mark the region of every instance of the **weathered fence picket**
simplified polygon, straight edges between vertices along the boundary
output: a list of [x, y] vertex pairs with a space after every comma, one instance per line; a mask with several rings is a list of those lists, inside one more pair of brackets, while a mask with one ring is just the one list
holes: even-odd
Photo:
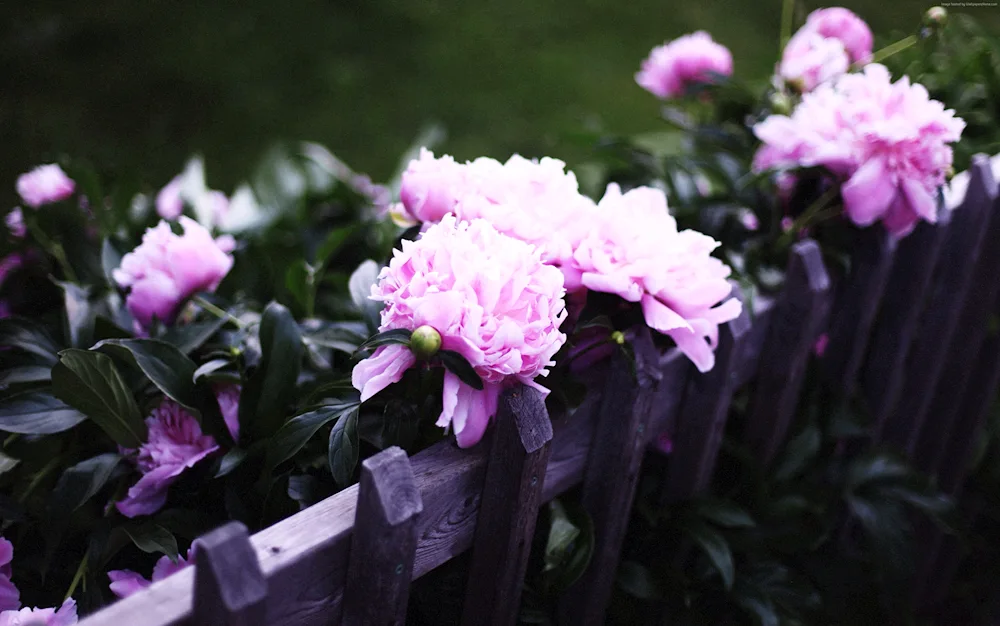
[[200, 626], [265, 626], [265, 607], [268, 596], [268, 587], [249, 539], [246, 527], [240, 522], [231, 522], [197, 539], [195, 550], [195, 561], [193, 615], [193, 624]]

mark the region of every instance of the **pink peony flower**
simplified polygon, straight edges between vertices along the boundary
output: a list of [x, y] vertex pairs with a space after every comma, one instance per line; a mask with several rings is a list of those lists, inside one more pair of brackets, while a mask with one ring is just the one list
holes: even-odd
[[807, 18], [807, 22], [803, 28], [813, 31], [824, 37], [840, 40], [853, 63], [868, 63], [871, 57], [873, 48], [873, 34], [866, 22], [848, 9], [840, 7], [832, 7], [813, 11]]
[[17, 181], [16, 188], [24, 203], [33, 208], [38, 208], [44, 205], [64, 200], [75, 191], [75, 183], [63, 171], [58, 164], [41, 165], [31, 171], [20, 176]]
[[[126, 498], [116, 503], [118, 510], [127, 517], [152, 514], [161, 508], [166, 501], [168, 489], [183, 472], [219, 449], [214, 437], [203, 433], [197, 421], [185, 408], [166, 398], [146, 421], [149, 439], [136, 450], [125, 450], [126, 453], [135, 457], [137, 467], [142, 474], [138, 482], [129, 489]], [[239, 387], [234, 385], [219, 388], [215, 393], [226, 424], [235, 439], [238, 435], [238, 419]]]
[[712, 238], [692, 230], [677, 231], [676, 223], [669, 213], [663, 191], [641, 186], [623, 195], [617, 185], [611, 184], [598, 206], [600, 217], [575, 252], [571, 263], [563, 267], [568, 290], [580, 285], [590, 290], [616, 294], [628, 301], [640, 303], [646, 323], [652, 328], [671, 337], [683, 353], [704, 373], [714, 366], [714, 350], [718, 337], [718, 325], [736, 318], [742, 312], [739, 299], [728, 298], [732, 290], [728, 280], [730, 268], [710, 254], [720, 244]]
[[649, 57], [643, 61], [641, 71], [635, 75], [636, 83], [661, 99], [680, 97], [690, 85], [710, 81], [713, 74], [728, 76], [732, 75], [733, 65], [732, 55], [727, 48], [713, 41], [707, 32], [700, 31], [686, 35], [653, 49]]
[[843, 183], [841, 194], [848, 217], [859, 226], [867, 226], [881, 219], [890, 233], [901, 237], [910, 232], [920, 218], [933, 223], [937, 218], [937, 191], [952, 163], [952, 149], [948, 144], [959, 140], [965, 123], [939, 102], [930, 99], [925, 88], [905, 77], [894, 83], [884, 65], [870, 64], [863, 73], [847, 74], [807, 94], [791, 116], [773, 115], [754, 127], [755, 134], [764, 143], [755, 160], [755, 167], [824, 166]]
[[140, 245], [134, 250], [123, 257], [121, 265], [113, 274], [120, 287], [131, 288], [126, 303], [131, 313], [142, 326], [149, 327], [154, 317], [166, 323], [172, 323], [184, 301], [199, 291], [214, 291], [232, 267], [233, 259], [226, 252], [233, 239], [214, 240], [206, 229], [190, 218], [182, 215], [179, 220], [184, 230], [184, 235], [174, 235], [168, 223], [162, 221], [155, 227], [147, 230]]
[[17, 610], [20, 606], [19, 595], [19, 591], [11, 581], [12, 573], [13, 546], [11, 542], [0, 536], [0, 611]]
[[813, 31], [804, 28], [794, 35], [784, 50], [778, 71], [780, 76], [789, 83], [794, 85], [799, 92], [810, 92], [819, 85], [844, 74], [848, 71], [850, 64], [849, 56], [842, 42], [837, 39], [824, 37]]
[[5, 217], [5, 224], [13, 237], [19, 239], [25, 237], [27, 230], [23, 215], [23, 210], [19, 207], [14, 207]]
[[25, 608], [18, 610], [8, 610], [0, 613], [0, 626], [69, 626], [78, 623], [76, 604], [72, 598], [67, 598], [59, 609], [49, 608]]
[[183, 213], [184, 204], [181, 192], [183, 180], [182, 176], [177, 176], [159, 191], [156, 197], [156, 207], [157, 213], [161, 218], [169, 220], [175, 220]]
[[193, 564], [195, 556], [195, 549], [193, 545], [185, 557], [178, 556], [177, 561], [173, 561], [167, 556], [162, 556], [156, 563], [152, 571], [151, 581], [131, 570], [113, 570], [108, 572], [108, 576], [111, 581], [109, 588], [118, 598], [123, 599], [148, 587], [152, 584], [168, 577], [180, 571]]
[[[453, 426], [460, 448], [477, 444], [495, 412], [502, 387], [519, 381], [547, 394], [533, 379], [546, 375], [553, 357], [567, 338], [558, 329], [566, 316], [562, 275], [556, 268], [542, 264], [539, 251], [523, 242], [503, 235], [483, 219], [459, 223], [454, 216], [447, 216], [424, 232], [419, 241], [404, 241], [372, 289], [372, 299], [384, 302], [380, 330], [432, 326], [441, 336], [441, 349], [458, 352], [468, 360], [485, 383], [482, 392], [468, 386], [449, 371], [444, 374], [443, 409], [437, 424], [443, 427]], [[404, 371], [416, 363], [416, 358], [405, 345], [384, 346], [354, 368], [352, 380], [363, 402], [402, 377]]]

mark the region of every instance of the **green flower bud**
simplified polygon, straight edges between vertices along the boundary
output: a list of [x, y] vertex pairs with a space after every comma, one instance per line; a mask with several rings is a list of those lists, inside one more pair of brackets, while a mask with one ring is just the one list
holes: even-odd
[[611, 333], [611, 340], [619, 345], [623, 345], [625, 342], [625, 335], [620, 331], [615, 331]]
[[770, 104], [773, 112], [777, 114], [786, 115], [790, 113], [792, 109], [792, 100], [785, 92], [777, 91], [770, 96]]
[[442, 341], [441, 337], [438, 331], [429, 325], [423, 325], [413, 331], [410, 340], [410, 351], [419, 359], [428, 359], [434, 356], [440, 349]]

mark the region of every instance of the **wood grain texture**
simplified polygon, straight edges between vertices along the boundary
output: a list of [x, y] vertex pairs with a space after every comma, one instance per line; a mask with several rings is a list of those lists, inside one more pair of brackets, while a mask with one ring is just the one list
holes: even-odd
[[656, 383], [649, 418], [648, 439], [653, 448], [659, 450], [658, 439], [662, 437], [671, 443], [675, 436], [677, 418], [688, 379], [695, 373], [694, 367], [686, 356], [678, 350], [672, 349], [660, 357], [658, 367], [662, 378]]
[[820, 363], [820, 370], [829, 388], [848, 397], [854, 392], [870, 334], [891, 269], [896, 240], [888, 234], [880, 224], [860, 231], [851, 259], [851, 271], [838, 287], [834, 308], [831, 313], [828, 346]]
[[723, 435], [732, 395], [736, 387], [743, 358], [742, 350], [750, 329], [749, 313], [745, 310], [740, 316], [720, 328], [719, 339], [715, 354], [715, 367], [708, 372], [694, 375], [690, 378], [678, 419], [672, 454], [669, 459], [666, 479], [662, 489], [663, 502], [674, 502], [686, 499], [703, 492], [709, 484]]
[[759, 295], [753, 300], [750, 315], [751, 327], [745, 338], [740, 360], [735, 372], [736, 379], [735, 384], [738, 389], [755, 378], [759, 370], [759, 361], [768, 337], [771, 322], [780, 293], [777, 297]]
[[562, 623], [584, 626], [602, 624], [612, 589], [637, 483], [639, 470], [647, 440], [648, 420], [659, 372], [660, 355], [656, 352], [647, 328], [643, 327], [634, 334], [632, 342], [635, 355], [635, 374], [627, 356], [619, 351], [613, 356], [596, 421], [595, 443], [589, 451], [582, 492], [582, 504], [594, 523], [595, 546], [589, 565], [579, 580], [564, 593], [558, 605]]
[[268, 597], [268, 587], [249, 538], [246, 527], [241, 522], [231, 522], [195, 540], [195, 549], [193, 623], [202, 626], [265, 626], [265, 607]]
[[553, 432], [543, 398], [537, 390], [525, 386], [506, 390], [500, 399], [477, 520], [461, 623], [472, 626], [485, 625], [512, 625], [516, 623], [520, 607], [520, 599], [540, 503]]
[[959, 328], [958, 319], [972, 280], [972, 269], [979, 257], [986, 230], [986, 225], [996, 193], [988, 158], [980, 155], [974, 158], [965, 200], [955, 211], [947, 231], [932, 286], [929, 300], [921, 317], [915, 340], [906, 361], [903, 389], [885, 427], [883, 441], [904, 450], [911, 458], [918, 446], [924, 425], [929, 422], [928, 417], [933, 394], [928, 392], [937, 388], [946, 362], [943, 358]]
[[423, 509], [422, 502], [407, 455], [399, 447], [391, 447], [367, 459], [362, 464], [353, 537], [351, 544], [342, 623], [351, 626], [402, 625], [405, 621], [417, 541], [416, 522]]
[[796, 243], [792, 250], [783, 294], [771, 316], [768, 337], [761, 349], [756, 388], [748, 415], [744, 437], [748, 445], [763, 465], [768, 465], [784, 441], [797, 407], [807, 365], [819, 333], [826, 321], [831, 301], [830, 279], [824, 266], [820, 249], [814, 241], [806, 240]]

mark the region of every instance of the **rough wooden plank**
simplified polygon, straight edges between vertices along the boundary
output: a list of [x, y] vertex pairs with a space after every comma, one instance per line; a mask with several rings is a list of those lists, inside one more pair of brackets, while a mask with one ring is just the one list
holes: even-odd
[[683, 395], [689, 378], [694, 371], [694, 367], [686, 356], [678, 350], [673, 349], [660, 356], [658, 368], [662, 378], [656, 384], [649, 418], [648, 439], [653, 448], [661, 451], [659, 438], [672, 442], [675, 435], [677, 418], [683, 399]]
[[525, 386], [506, 390], [501, 397], [478, 515], [461, 623], [468, 625], [512, 625], [516, 623], [520, 607], [520, 599], [540, 503], [553, 432], [542, 396], [537, 390]]
[[879, 224], [860, 231], [857, 243], [852, 254], [850, 272], [838, 287], [836, 301], [830, 318], [829, 343], [824, 355], [820, 362], [820, 370], [826, 383], [836, 392], [848, 395], [853, 393], [872, 327], [892, 265], [892, 258], [896, 242]]
[[198, 625], [227, 626], [262, 626], [267, 623], [265, 619], [265, 608], [268, 596], [268, 586], [249, 538], [246, 527], [241, 522], [231, 522], [195, 540], [196, 556], [194, 580], [193, 622]]
[[830, 280], [823, 262], [820, 248], [814, 241], [806, 240], [797, 243], [792, 250], [784, 290], [771, 317], [768, 338], [762, 349], [758, 369], [756, 389], [748, 415], [745, 436], [746, 442], [762, 464], [769, 464], [784, 440], [796, 409], [808, 362], [820, 330], [826, 321], [831, 301]]
[[588, 456], [582, 492], [582, 504], [594, 522], [595, 546], [590, 563], [582, 576], [561, 598], [559, 608], [562, 623], [578, 625], [603, 624], [605, 611], [611, 592], [638, 479], [639, 469], [647, 439], [646, 433], [651, 402], [653, 398], [660, 357], [653, 345], [648, 329], [644, 327], [634, 334], [635, 380], [628, 358], [619, 352], [614, 355], [608, 374], [598, 415], [595, 442]]
[[881, 441], [883, 432], [904, 384], [906, 358], [918, 327], [921, 312], [929, 294], [933, 272], [942, 249], [951, 213], [942, 209], [939, 224], [920, 223], [912, 234], [901, 241], [894, 256], [893, 265], [880, 312], [872, 337], [871, 346], [862, 375], [862, 393], [873, 415], [872, 440]]
[[690, 377], [679, 417], [666, 479], [662, 493], [665, 502], [673, 502], [685, 499], [702, 492], [708, 487], [723, 435], [732, 396], [735, 389], [742, 360], [742, 349], [750, 329], [749, 314], [745, 309], [741, 316], [721, 328], [716, 354], [715, 366], [710, 372]]
[[422, 503], [406, 453], [398, 447], [391, 447], [365, 460], [362, 464], [353, 537], [351, 545], [342, 623], [349, 625], [400, 625], [405, 623], [408, 598], [417, 543], [416, 522], [422, 510]]
[[760, 357], [768, 337], [770, 324], [775, 311], [776, 297], [770, 296], [757, 296], [754, 300], [750, 317], [751, 327], [744, 341], [740, 362], [737, 368], [735, 384], [737, 388], [741, 387], [751, 381], [758, 373]]
[[965, 201], [956, 211], [948, 228], [928, 304], [921, 317], [915, 341], [906, 362], [905, 383], [883, 433], [883, 441], [901, 448], [912, 457], [920, 439], [920, 433], [926, 423], [934, 395], [928, 391], [937, 389], [946, 361], [943, 357], [959, 329], [958, 320], [970, 286], [974, 267], [981, 251], [991, 206], [996, 196], [996, 188], [987, 158], [977, 155], [970, 170], [971, 178]]

